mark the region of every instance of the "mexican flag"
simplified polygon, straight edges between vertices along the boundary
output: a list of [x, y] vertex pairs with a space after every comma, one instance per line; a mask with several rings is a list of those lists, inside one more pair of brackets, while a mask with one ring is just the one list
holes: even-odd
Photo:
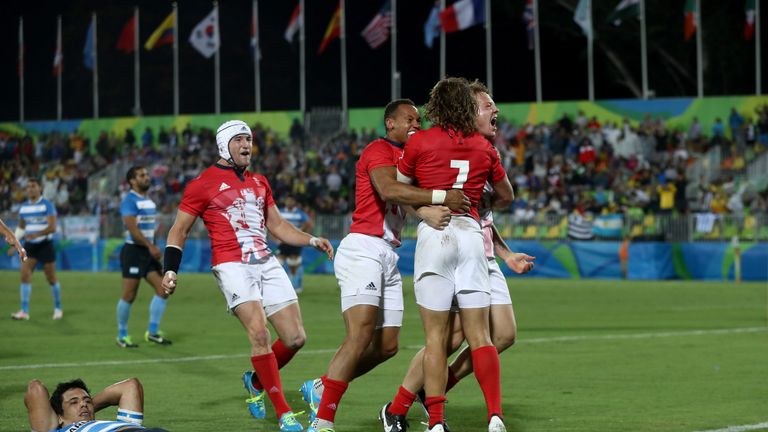
[[607, 22], [612, 23], [616, 26], [620, 26], [622, 21], [625, 20], [639, 17], [640, 13], [640, 0], [622, 0], [607, 18]]
[[696, 8], [696, 0], [686, 0], [685, 9], [685, 20], [684, 35], [686, 41], [690, 40], [696, 31], [697, 25], [697, 19], [698, 11]]
[[744, 39], [747, 40], [751, 40], [753, 36], [755, 27], [755, 0], [747, 0], [745, 7], [745, 14]]

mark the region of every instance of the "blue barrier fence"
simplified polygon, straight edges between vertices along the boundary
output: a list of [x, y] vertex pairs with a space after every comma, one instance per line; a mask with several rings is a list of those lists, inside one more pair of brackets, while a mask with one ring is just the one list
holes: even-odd
[[[681, 279], [716, 280], [734, 280], [735, 251], [732, 245], [726, 242], [669, 243], [659, 242], [638, 242], [628, 245], [627, 278], [637, 280]], [[623, 277], [619, 256], [620, 242], [510, 241], [510, 249], [536, 256], [536, 265], [528, 277], [618, 279]], [[121, 239], [103, 239], [96, 242], [82, 241], [60, 241], [56, 243], [58, 269], [84, 271], [120, 271], [119, 254], [123, 244]], [[768, 242], [742, 243], [740, 249], [743, 280], [756, 281], [768, 281]], [[186, 244], [180, 272], [208, 272], [210, 267], [210, 246], [208, 240], [189, 239]], [[303, 248], [303, 258], [306, 273], [333, 274], [333, 264], [322, 254], [312, 248]], [[398, 251], [401, 257], [399, 264], [401, 272], [405, 275], [412, 275], [416, 240], [406, 240]], [[19, 260], [17, 255], [9, 257], [3, 252], [0, 256], [0, 269], [19, 269]], [[505, 274], [512, 275], [511, 271], [502, 265]], [[8, 246], [3, 244], [0, 248], [4, 252], [8, 250]], [[336, 240], [332, 244], [336, 247], [340, 241]]]

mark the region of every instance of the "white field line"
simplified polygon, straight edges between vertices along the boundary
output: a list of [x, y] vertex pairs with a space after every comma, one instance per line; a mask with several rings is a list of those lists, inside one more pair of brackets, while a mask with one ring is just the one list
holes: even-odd
[[[531, 344], [600, 340], [616, 340], [658, 338], [743, 333], [768, 332], [768, 327], [754, 327], [746, 328], [697, 330], [670, 332], [658, 332], [629, 334], [589, 335], [523, 339], [517, 342], [523, 344], [533, 343]], [[241, 353], [237, 354], [229, 354], [167, 358], [119, 360], [111, 360], [86, 362], [29, 364], [0, 366], [0, 370], [12, 370], [58, 368], [125, 365], [171, 363], [177, 363], [245, 358], [248, 354]], [[301, 350], [300, 354], [306, 355], [331, 353], [335, 352], [336, 348], [331, 349], [313, 349]], [[401, 347], [408, 350], [420, 350], [421, 345]]]
[[727, 428], [716, 429], [697, 431], [695, 432], [740, 432], [756, 430], [764, 429], [768, 429], [768, 422], [764, 422], [762, 423], [749, 425], [731, 426], [725, 427]]

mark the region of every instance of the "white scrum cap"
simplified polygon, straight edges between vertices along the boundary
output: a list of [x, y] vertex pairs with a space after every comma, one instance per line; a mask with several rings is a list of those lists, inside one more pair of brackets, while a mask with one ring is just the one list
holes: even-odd
[[250, 127], [244, 122], [240, 120], [231, 120], [222, 124], [218, 129], [216, 135], [216, 140], [220, 157], [228, 161], [232, 160], [228, 145], [231, 139], [237, 135], [242, 134], [252, 135]]

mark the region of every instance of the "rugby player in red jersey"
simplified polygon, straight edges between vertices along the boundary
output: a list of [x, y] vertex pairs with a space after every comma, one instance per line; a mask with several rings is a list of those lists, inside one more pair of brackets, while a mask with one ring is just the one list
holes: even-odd
[[[216, 136], [220, 159], [187, 185], [175, 222], [168, 235], [164, 261], [165, 266], [162, 286], [169, 295], [175, 290], [182, 251], [188, 234], [197, 218], [202, 217], [209, 234], [212, 253], [212, 270], [230, 311], [239, 319], [245, 329], [251, 344], [251, 360], [255, 373], [246, 372], [243, 377], [245, 386], [252, 397], [247, 401], [252, 415], [258, 418], [265, 417], [263, 399], [265, 394], [269, 397], [276, 411], [281, 431], [304, 431], [285, 399], [278, 369], [286, 364], [304, 344], [305, 335], [296, 294], [286, 273], [267, 246], [266, 230], [281, 242], [299, 246], [312, 246], [333, 258], [333, 249], [327, 239], [315, 237], [301, 231], [283, 219], [274, 201], [269, 183], [265, 177], [248, 171], [252, 153], [252, 136], [250, 128], [243, 121], [233, 120], [224, 123], [218, 128]], [[267, 321], [271, 322], [279, 339], [271, 345]]]
[[472, 89], [467, 81], [461, 78], [445, 78], [437, 83], [430, 93], [430, 99], [425, 108], [426, 115], [435, 126], [412, 137], [406, 152], [398, 165], [398, 179], [407, 182], [416, 180], [421, 187], [431, 189], [446, 187], [462, 189], [473, 205], [469, 213], [454, 213], [446, 230], [436, 230], [425, 224], [419, 224], [414, 270], [415, 289], [426, 337], [423, 366], [426, 397], [425, 404], [429, 413], [429, 427], [432, 432], [443, 431], [447, 357], [446, 348], [451, 337], [450, 324], [451, 308], [454, 301], [458, 305], [463, 332], [470, 348], [476, 376], [485, 397], [488, 413], [489, 431], [505, 431], [502, 419], [498, 354], [490, 338], [489, 317], [491, 294], [489, 274], [478, 207], [486, 182], [490, 182], [495, 190], [492, 207], [505, 207], [511, 203], [513, 191], [496, 151], [484, 137], [477, 133], [478, 104]]
[[[334, 268], [341, 292], [341, 304], [347, 335], [330, 363], [323, 378], [306, 381], [301, 390], [315, 417], [307, 432], [332, 431], [339, 403], [351, 380], [367, 372], [396, 353], [403, 312], [402, 280], [397, 266], [398, 256], [395, 250], [400, 244], [400, 234], [406, 214], [401, 205], [426, 206], [419, 212], [436, 212], [437, 225], [447, 224], [451, 210], [462, 212], [469, 211], [469, 202], [460, 190], [451, 190], [450, 185], [439, 189], [421, 189], [398, 182], [396, 178], [396, 167], [409, 136], [420, 129], [420, 116], [412, 101], [402, 98], [387, 104], [384, 115], [386, 136], [369, 143], [363, 151], [356, 165], [356, 206], [350, 231], [339, 246], [334, 264]], [[446, 205], [431, 208], [430, 204]]]

